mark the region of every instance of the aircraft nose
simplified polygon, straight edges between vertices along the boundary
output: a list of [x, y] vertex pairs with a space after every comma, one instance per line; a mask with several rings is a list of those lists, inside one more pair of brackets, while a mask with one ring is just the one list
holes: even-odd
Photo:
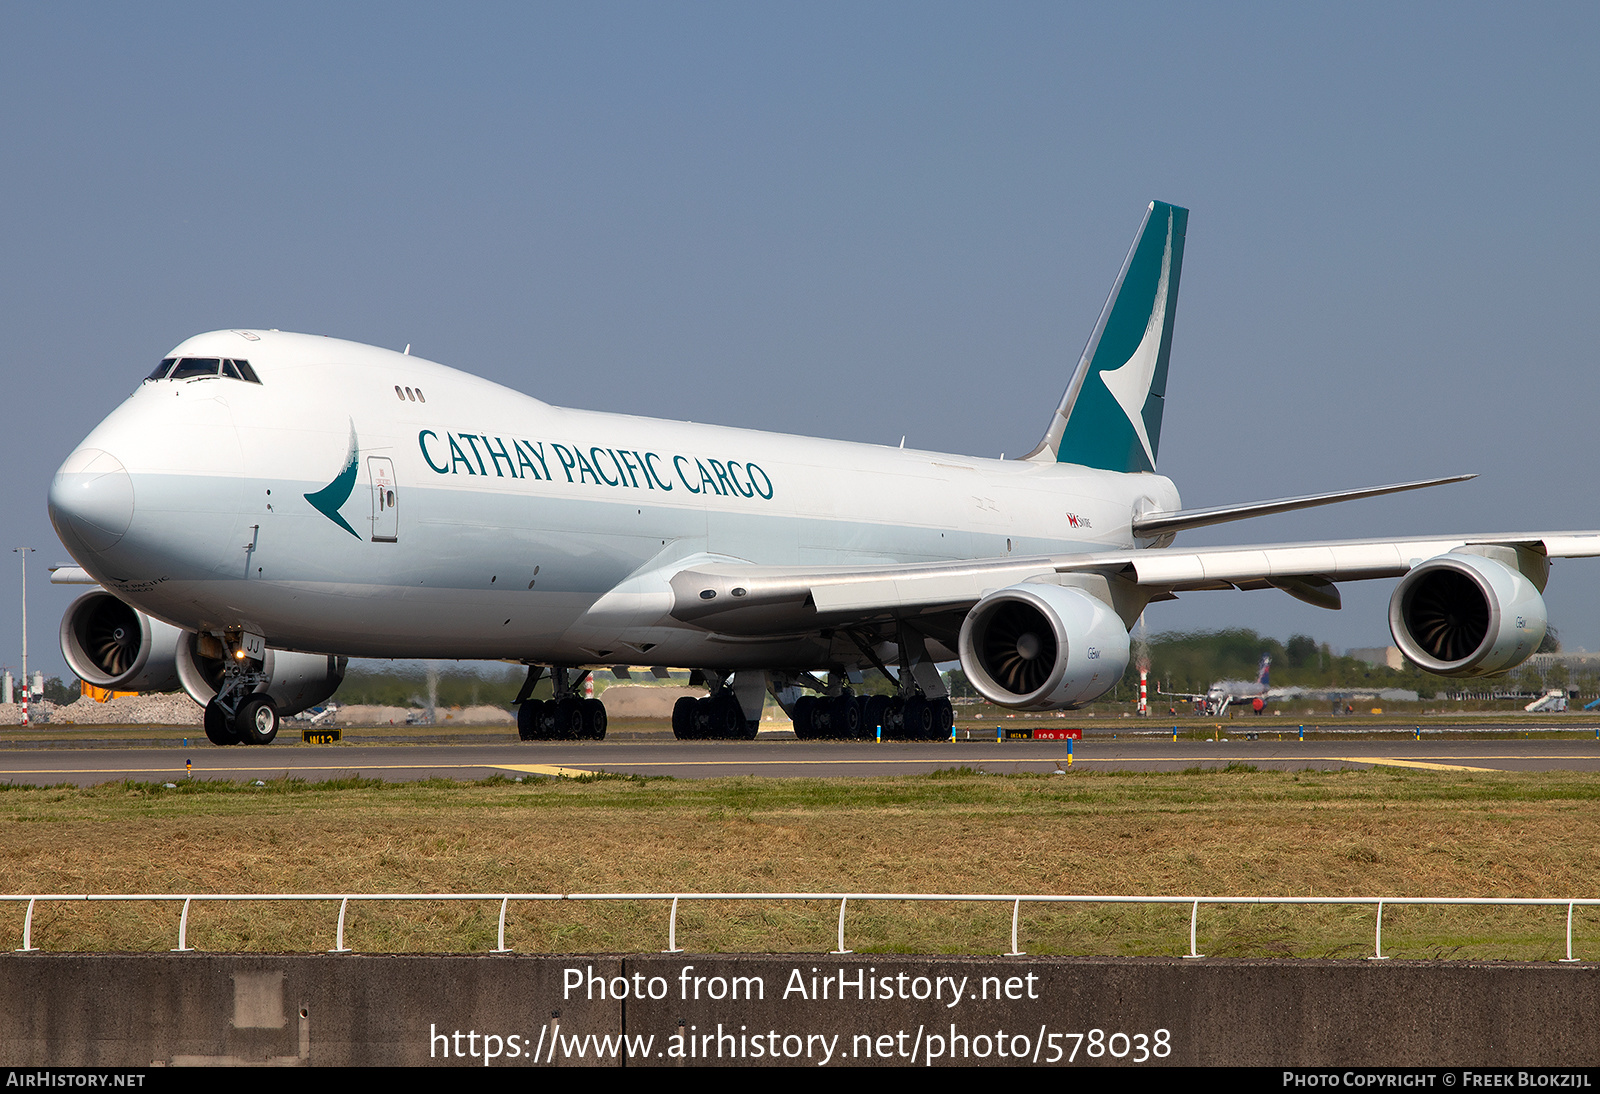
[[123, 463], [110, 453], [100, 449], [83, 448], [74, 452], [56, 473], [49, 494], [49, 513], [57, 531], [69, 547], [75, 542], [96, 553], [104, 552], [119, 542], [132, 522], [134, 510], [134, 494], [132, 481]]

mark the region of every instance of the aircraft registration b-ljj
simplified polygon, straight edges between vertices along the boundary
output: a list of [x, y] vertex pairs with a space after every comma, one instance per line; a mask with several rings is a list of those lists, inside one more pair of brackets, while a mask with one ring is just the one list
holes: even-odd
[[[995, 460], [563, 408], [415, 356], [329, 338], [264, 330], [217, 331], [185, 340], [62, 464], [50, 489], [50, 516], [65, 546], [101, 588], [75, 601], [61, 625], [63, 651], [76, 674], [101, 687], [148, 690], [180, 685], [205, 708], [206, 734], [217, 744], [271, 741], [281, 717], [326, 699], [340, 683], [347, 657], [512, 660], [530, 666], [517, 717], [524, 739], [604, 737], [604, 705], [581, 697], [584, 674], [601, 665], [696, 669], [710, 695], [679, 702], [672, 725], [683, 738], [752, 737], [766, 693], [776, 695], [802, 737], [946, 735], [953, 715], [935, 663], [955, 659], [986, 698], [1023, 711], [1080, 707], [1113, 687], [1130, 661], [1129, 629], [1149, 604], [1187, 590], [1275, 587], [1320, 607], [1339, 607], [1338, 581], [1400, 576], [1388, 613], [1397, 646], [1426, 671], [1463, 677], [1504, 671], [1531, 656], [1544, 636], [1549, 558], [1600, 555], [1600, 532], [1540, 533], [1171, 549], [1175, 534], [1207, 525], [1457, 480], [1441, 479], [1201, 510], [1183, 510], [1173, 481], [1155, 472], [1188, 211], [1153, 202], [1040, 444], [1021, 459]], [[896, 696], [854, 697], [849, 682], [874, 666], [899, 680]], [[552, 700], [530, 698], [545, 672], [554, 681]]]

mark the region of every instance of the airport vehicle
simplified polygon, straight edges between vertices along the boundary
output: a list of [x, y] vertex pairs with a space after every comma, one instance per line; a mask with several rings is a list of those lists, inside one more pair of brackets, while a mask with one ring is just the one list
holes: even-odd
[[1269, 680], [1271, 661], [1270, 656], [1263, 656], [1258, 671], [1258, 676], [1254, 681], [1236, 680], [1224, 680], [1213, 683], [1204, 694], [1157, 692], [1159, 694], [1192, 702], [1201, 708], [1203, 713], [1210, 716], [1218, 716], [1227, 711], [1234, 703], [1247, 703], [1257, 715], [1264, 712], [1266, 701], [1273, 696]]
[[[584, 674], [607, 664], [695, 669], [711, 694], [679, 704], [673, 723], [679, 737], [750, 737], [766, 693], [778, 696], [802, 737], [933, 736], [948, 732], [952, 711], [935, 663], [958, 658], [972, 684], [991, 701], [1025, 711], [1079, 707], [1112, 688], [1129, 663], [1129, 630], [1148, 604], [1190, 590], [1275, 587], [1320, 607], [1339, 607], [1338, 581], [1400, 577], [1388, 614], [1397, 646], [1432, 673], [1463, 676], [1501, 672], [1532, 655], [1545, 632], [1548, 559], [1600, 553], [1600, 532], [1540, 533], [1171, 549], [1176, 534], [1202, 526], [1456, 480], [1444, 479], [1185, 511], [1174, 482], [1155, 472], [1188, 212], [1152, 202], [1098, 322], [1037, 447], [1020, 459], [996, 460], [560, 408], [461, 371], [390, 350], [279, 330], [221, 330], [187, 339], [63, 462], [50, 488], [50, 514], [65, 547], [102, 588], [76, 601], [62, 623], [63, 649], [75, 673], [101, 687], [146, 688], [174, 678], [205, 708], [213, 742], [270, 742], [281, 718], [330, 696], [349, 656], [506, 659], [530, 666], [517, 721], [525, 739], [604, 737], [604, 705], [581, 697]], [[875, 666], [898, 679], [898, 694], [869, 701], [852, 694], [852, 675]], [[553, 698], [533, 700], [533, 686], [548, 672]]]
[[1568, 694], [1565, 689], [1558, 688], [1548, 690], [1531, 702], [1524, 706], [1525, 712], [1534, 713], [1543, 713], [1566, 712], [1568, 705]]

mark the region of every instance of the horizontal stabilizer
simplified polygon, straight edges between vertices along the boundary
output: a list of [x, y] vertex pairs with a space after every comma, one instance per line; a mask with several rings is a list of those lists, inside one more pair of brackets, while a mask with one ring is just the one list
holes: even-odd
[[1384, 495], [1469, 480], [1476, 477], [1473, 473], [1455, 476], [1320, 494], [1309, 495], [1236, 505], [1150, 514], [1133, 521], [1133, 534], [1139, 538], [1148, 539], [1202, 527], [1340, 502]]

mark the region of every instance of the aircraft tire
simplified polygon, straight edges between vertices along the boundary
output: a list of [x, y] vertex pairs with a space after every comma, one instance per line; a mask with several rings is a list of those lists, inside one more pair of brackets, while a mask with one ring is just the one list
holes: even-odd
[[907, 704], [905, 700], [897, 697], [890, 699], [882, 714], [883, 740], [896, 740], [905, 739], [906, 735], [905, 726], [905, 713]]
[[831, 723], [829, 737], [838, 740], [850, 740], [860, 736], [862, 723], [862, 712], [853, 695], [843, 695], [832, 700], [830, 704]]
[[904, 709], [904, 738], [908, 740], [926, 740], [933, 739], [935, 731], [936, 717], [932, 704], [926, 699], [917, 698], [906, 701]]
[[608, 718], [606, 710], [602, 701], [598, 699], [586, 699], [581, 702], [584, 716], [584, 738], [590, 740], [603, 740], [606, 734]]
[[697, 699], [685, 696], [676, 701], [672, 714], [672, 724], [674, 735], [678, 740], [690, 740], [697, 739], [695, 714]]
[[517, 713], [518, 736], [522, 741], [532, 741], [540, 739], [539, 724], [543, 701], [537, 700], [528, 700], [519, 705]]
[[553, 739], [566, 740], [579, 740], [585, 737], [587, 719], [582, 700], [569, 698], [554, 703], [555, 723], [555, 730], [552, 735]]
[[269, 697], [262, 695], [252, 695], [242, 702], [235, 712], [234, 725], [236, 736], [246, 744], [261, 745], [270, 744], [276, 737], [279, 726], [279, 717], [276, 706]]
[[224, 746], [238, 744], [241, 740], [234, 734], [232, 724], [227, 713], [214, 700], [207, 703], [204, 712], [204, 727], [206, 735], [213, 745]]
[[953, 733], [954, 716], [953, 705], [949, 697], [935, 701], [937, 719], [936, 734], [937, 739], [949, 739]]
[[876, 738], [880, 727], [884, 730], [884, 737], [890, 736], [891, 725], [889, 715], [892, 705], [891, 697], [880, 695], [866, 696], [860, 736], [864, 739], [871, 740]]
[[796, 738], [802, 740], [811, 740], [817, 737], [813, 715], [817, 700], [814, 696], [806, 695], [796, 700], [793, 706], [793, 725]]
[[706, 713], [709, 717], [709, 731], [706, 735], [712, 739], [725, 740], [743, 739], [746, 727], [742, 709], [736, 697], [729, 691], [720, 696], [702, 700], [707, 704]]

